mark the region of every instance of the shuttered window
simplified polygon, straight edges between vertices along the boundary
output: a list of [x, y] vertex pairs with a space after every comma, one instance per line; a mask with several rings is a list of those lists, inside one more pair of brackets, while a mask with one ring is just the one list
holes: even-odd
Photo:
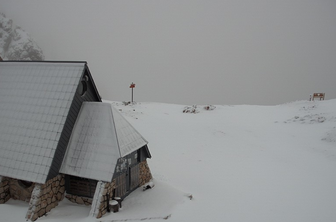
[[86, 197], [93, 198], [97, 184], [97, 181], [73, 176], [70, 176], [66, 179], [68, 179], [67, 183], [68, 183], [67, 189], [67, 193], [69, 194]]

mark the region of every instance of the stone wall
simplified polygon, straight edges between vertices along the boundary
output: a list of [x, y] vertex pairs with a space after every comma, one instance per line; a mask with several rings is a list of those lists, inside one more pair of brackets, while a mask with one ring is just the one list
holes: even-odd
[[0, 204], [6, 203], [10, 198], [9, 180], [9, 178], [4, 177], [0, 177]]
[[92, 203], [92, 198], [83, 197], [75, 195], [70, 194], [66, 194], [65, 197], [70, 201], [74, 203], [80, 204], [83, 205], [91, 205]]
[[29, 202], [30, 198], [31, 198], [31, 194], [34, 188], [35, 184], [33, 183], [28, 182], [10, 178], [6, 177], [2, 177], [0, 184], [0, 203], [4, 203], [10, 199], [11, 198], [16, 200], [20, 200], [24, 201]]
[[[5, 177], [0, 177], [0, 204], [8, 201], [11, 197], [14, 199], [18, 199], [26, 201], [30, 199], [28, 213], [27, 211], [26, 220], [34, 221], [48, 212], [53, 208], [57, 206], [60, 201], [64, 198], [65, 190], [65, 180], [64, 175], [59, 175], [54, 178], [49, 180], [44, 184], [33, 184], [28, 187], [23, 187], [18, 180]], [[97, 186], [95, 196], [97, 195], [96, 203], [93, 205], [93, 200], [90, 198], [76, 196], [68, 194], [67, 197], [70, 201], [80, 204], [88, 205], [92, 205], [96, 209], [91, 209], [95, 218], [100, 218], [106, 213], [108, 208], [107, 203], [107, 197], [111, 201], [113, 198], [113, 192], [116, 187], [116, 181], [115, 179], [110, 183], [106, 182], [102, 182], [100, 187]], [[139, 178], [140, 182], [139, 187], [147, 183], [152, 179], [152, 175], [146, 160], [145, 160], [139, 164], [140, 173]]]
[[44, 184], [36, 184], [34, 189], [32, 193], [32, 196], [30, 200], [29, 207], [26, 217], [27, 220], [35, 221], [38, 218], [44, 215], [48, 212], [53, 208], [57, 206], [60, 201], [64, 198], [65, 188], [65, 179], [63, 175], [59, 175], [49, 180]]
[[100, 218], [105, 214], [106, 214], [108, 208], [107, 203], [108, 196], [110, 201], [113, 199], [113, 191], [116, 187], [115, 179], [110, 183], [106, 182], [104, 188], [101, 192], [101, 196], [99, 205], [98, 210], [98, 212], [96, 212], [96, 218]]
[[152, 179], [152, 175], [150, 169], [148, 165], [147, 160], [142, 161], [139, 165], [140, 171], [140, 183], [139, 185], [141, 186], [147, 183]]
[[31, 197], [32, 192], [34, 188], [35, 185], [36, 184], [27, 182], [9, 178], [10, 196], [12, 199], [26, 201], [24, 202], [29, 202]]

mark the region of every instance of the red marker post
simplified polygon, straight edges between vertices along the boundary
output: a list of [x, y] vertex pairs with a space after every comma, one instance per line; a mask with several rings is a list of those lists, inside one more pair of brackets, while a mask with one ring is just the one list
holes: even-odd
[[135, 85], [132, 81], [132, 85], [131, 83], [130, 87], [132, 90], [131, 99], [132, 104], [133, 102], [133, 90], [135, 87]]

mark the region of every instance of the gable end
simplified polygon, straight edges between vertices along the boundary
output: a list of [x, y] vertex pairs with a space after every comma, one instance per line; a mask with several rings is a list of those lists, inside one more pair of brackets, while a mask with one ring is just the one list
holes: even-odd
[[[69, 141], [73, 128], [79, 113], [81, 107], [84, 101], [88, 101], [101, 102], [101, 98], [98, 92], [90, 72], [86, 64], [81, 77], [78, 83], [76, 92], [73, 99], [69, 112], [67, 116], [65, 124], [60, 137], [53, 161], [52, 162], [50, 170], [47, 179], [48, 180], [58, 175], [59, 173]], [[83, 80], [86, 85], [85, 91], [83, 94]]]

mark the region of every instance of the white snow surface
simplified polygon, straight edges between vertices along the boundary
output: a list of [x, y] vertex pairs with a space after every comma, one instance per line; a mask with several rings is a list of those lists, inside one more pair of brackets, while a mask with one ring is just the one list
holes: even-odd
[[[89, 216], [90, 207], [73, 204], [66, 199], [45, 216], [37, 220], [50, 222], [61, 221], [91, 222], [96, 221], [161, 221], [165, 219], [169, 221], [198, 222], [210, 221], [251, 222], [283, 222], [336, 221], [336, 99], [323, 101], [298, 101], [275, 106], [262, 106], [242, 105], [236, 106], [216, 105], [216, 109], [212, 110], [199, 109], [200, 113], [182, 113], [185, 106], [179, 105], [152, 103], [141, 103], [125, 106], [120, 102], [111, 102], [126, 118], [149, 142], [149, 147], [152, 157], [148, 162], [154, 177], [155, 186], [145, 191], [139, 188], [125, 199], [121, 211], [117, 213], [110, 213], [98, 219]], [[0, 205], [0, 221], [25, 221], [25, 214], [28, 208], [28, 203], [14, 200], [10, 200], [5, 204]]]

